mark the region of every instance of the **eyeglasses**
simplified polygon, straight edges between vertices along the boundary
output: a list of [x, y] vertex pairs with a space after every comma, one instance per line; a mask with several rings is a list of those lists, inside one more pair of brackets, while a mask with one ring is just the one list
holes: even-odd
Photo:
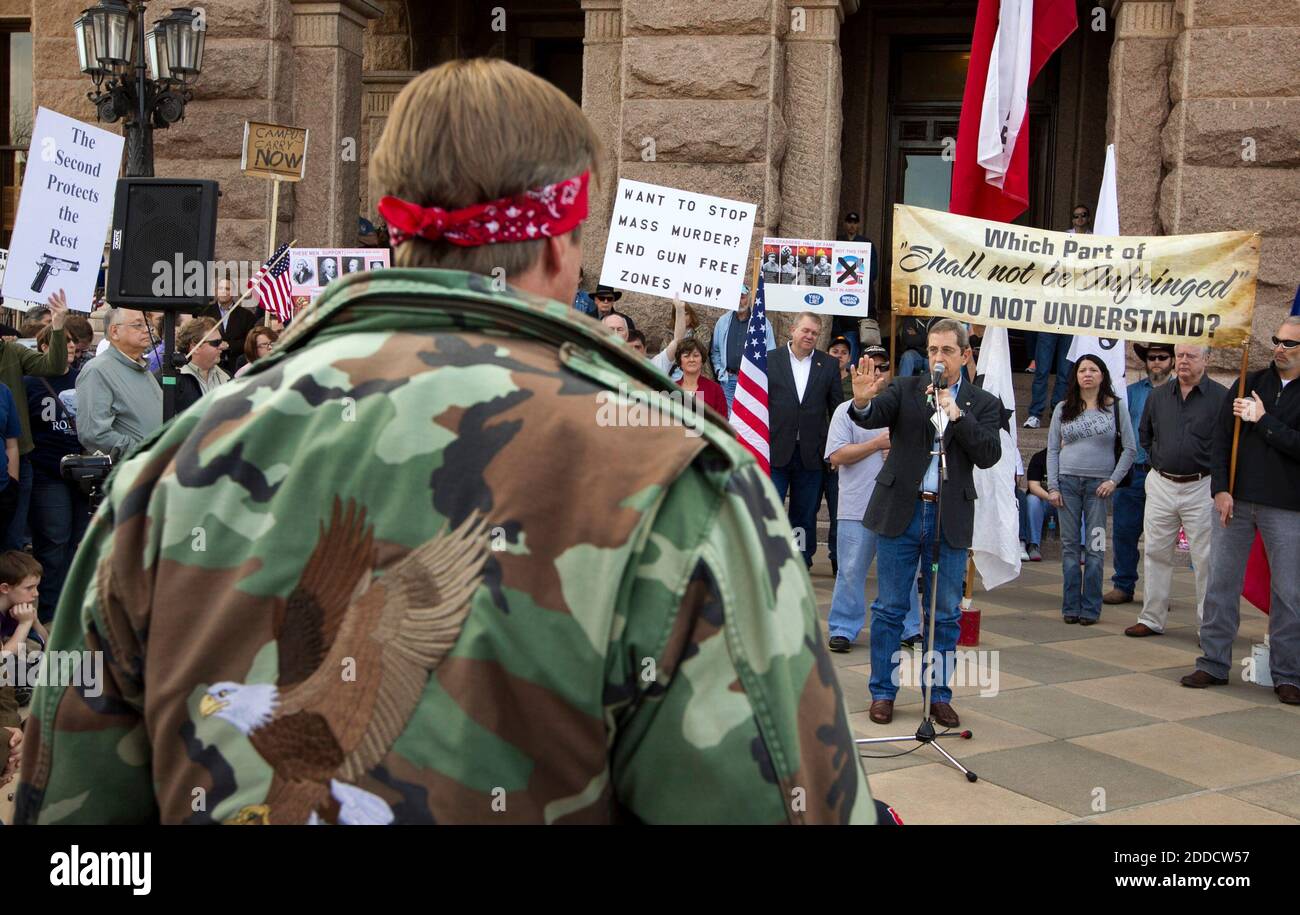
[[1162, 362], [1169, 361], [1172, 357], [1166, 353], [1150, 353], [1146, 357], [1147, 361], [1158, 361]]
[[1291, 340], [1278, 338], [1277, 336], [1271, 337], [1271, 341], [1274, 347], [1281, 346], [1287, 349], [1293, 349], [1300, 345], [1300, 340]]
[[215, 348], [219, 349], [224, 341], [218, 340], [214, 341], [210, 340], [205, 340], [207, 341], [203, 341], [205, 345]]
[[137, 330], [147, 330], [150, 326], [144, 322], [136, 322], [132, 323], [123, 323], [114, 326], [134, 329]]
[[601, 295], [602, 296], [595, 296], [593, 301], [600, 302], [613, 302], [615, 301], [614, 297]]
[[1087, 219], [1089, 214], [1085, 213], [1074, 213], [1073, 216], [1074, 219]]

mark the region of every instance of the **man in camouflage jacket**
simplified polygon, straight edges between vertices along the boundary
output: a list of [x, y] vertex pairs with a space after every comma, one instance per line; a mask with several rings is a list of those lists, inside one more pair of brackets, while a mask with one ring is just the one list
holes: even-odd
[[104, 651], [102, 694], [85, 687], [39, 688], [28, 725], [18, 810], [19, 822], [778, 822], [862, 822], [875, 816], [815, 612], [814, 594], [771, 486], [722, 424], [678, 408], [678, 426], [600, 427], [596, 414], [620, 387], [669, 391], [672, 384], [568, 307], [493, 289], [476, 273], [396, 270], [347, 278], [297, 321], [279, 352], [181, 415], [119, 467], [71, 572], [52, 636], [53, 650]]

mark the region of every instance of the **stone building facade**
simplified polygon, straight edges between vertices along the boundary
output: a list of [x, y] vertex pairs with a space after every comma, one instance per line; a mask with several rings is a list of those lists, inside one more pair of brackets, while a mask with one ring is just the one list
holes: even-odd
[[[218, 257], [252, 259], [266, 253], [272, 186], [238, 172], [242, 124], [248, 118], [310, 127], [307, 179], [282, 193], [277, 238], [313, 245], [353, 243], [358, 214], [374, 216], [365, 169], [397, 93], [418, 71], [451, 57], [499, 53], [552, 79], [578, 98], [603, 140], [602, 177], [583, 242], [589, 281], [598, 275], [616, 180], [626, 177], [755, 202], [758, 208], [756, 236], [831, 237], [848, 209], [863, 213], [865, 231], [887, 255], [892, 204], [944, 193], [937, 152], [955, 128], [952, 79], [974, 23], [975, 0], [284, 0], [207, 0], [207, 58], [185, 121], [156, 135], [157, 174], [214, 178], [222, 185]], [[1295, 0], [1079, 0], [1080, 29], [1056, 57], [1031, 103], [1039, 158], [1033, 168], [1036, 201], [1027, 221], [1064, 229], [1073, 203], [1095, 201], [1106, 142], [1117, 144], [1123, 232], [1142, 235], [1255, 228], [1263, 235], [1255, 336], [1265, 338], [1290, 304], [1300, 273], [1300, 8]], [[0, 25], [26, 22], [33, 36], [34, 103], [89, 120], [88, 81], [78, 73], [71, 24], [89, 0], [0, 0]], [[651, 329], [667, 329], [665, 303], [629, 296], [629, 310]]]

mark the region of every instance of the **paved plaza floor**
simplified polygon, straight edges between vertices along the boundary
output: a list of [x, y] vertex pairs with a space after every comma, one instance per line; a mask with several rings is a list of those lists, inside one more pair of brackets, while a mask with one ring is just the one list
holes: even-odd
[[[1091, 628], [1064, 624], [1060, 612], [1062, 573], [1059, 557], [1025, 564], [1020, 580], [985, 594], [977, 590], [973, 605], [983, 613], [980, 644], [986, 675], [996, 669], [996, 695], [983, 695], [977, 674], [954, 690], [953, 706], [974, 738], [945, 741], [944, 746], [980, 777], [973, 785], [929, 746], [893, 759], [862, 759], [874, 796], [895, 805], [906, 824], [1100, 823], [1149, 824], [1300, 824], [1300, 707], [1281, 705], [1272, 689], [1242, 681], [1242, 661], [1264, 637], [1268, 617], [1244, 601], [1230, 685], [1204, 690], [1186, 690], [1177, 680], [1192, 669], [1197, 656], [1194, 580], [1190, 568], [1176, 568], [1167, 634], [1143, 639], [1124, 637], [1123, 629], [1135, 622], [1141, 603], [1104, 607], [1101, 622]], [[901, 689], [892, 725], [882, 726], [868, 720], [869, 630], [864, 630], [850, 654], [832, 654], [856, 737], [913, 734], [920, 722], [920, 688]], [[834, 581], [823, 548], [812, 571], [824, 625]], [[865, 746], [861, 752], [882, 756], [918, 746], [909, 743]], [[873, 567], [866, 593], [874, 597], [877, 586]]]

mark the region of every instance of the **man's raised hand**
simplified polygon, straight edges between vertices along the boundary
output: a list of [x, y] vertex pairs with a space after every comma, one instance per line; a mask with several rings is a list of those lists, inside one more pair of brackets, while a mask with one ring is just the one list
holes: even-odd
[[51, 326], [55, 331], [63, 328], [68, 309], [65, 291], [61, 289], [57, 292], [52, 293], [47, 301], [47, 305], [51, 312]]
[[863, 356], [856, 366], [850, 366], [852, 382], [854, 405], [860, 409], [865, 408], [870, 401], [881, 392], [888, 383], [888, 373], [877, 369], [873, 359], [867, 356]]

